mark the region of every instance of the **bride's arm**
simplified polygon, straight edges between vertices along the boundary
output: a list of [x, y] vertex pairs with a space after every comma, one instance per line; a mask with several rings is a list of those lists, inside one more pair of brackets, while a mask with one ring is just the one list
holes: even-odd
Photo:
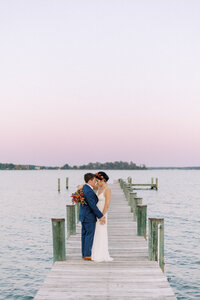
[[103, 211], [103, 215], [105, 215], [107, 213], [110, 203], [111, 196], [111, 192], [110, 188], [107, 188], [105, 192], [105, 203]]
[[84, 184], [80, 185], [78, 185], [77, 188], [77, 190], [79, 190], [83, 189]]
[[[78, 185], [77, 188], [77, 190], [79, 190], [83, 189], [84, 185], [83, 183], [82, 185]], [[98, 186], [97, 186], [93, 188], [95, 193], [96, 192], [98, 191]]]

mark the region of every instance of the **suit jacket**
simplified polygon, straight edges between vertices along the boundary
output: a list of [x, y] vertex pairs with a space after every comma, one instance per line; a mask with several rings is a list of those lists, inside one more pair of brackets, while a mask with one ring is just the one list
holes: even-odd
[[92, 223], [96, 222], [97, 218], [101, 218], [103, 215], [96, 205], [98, 201], [98, 198], [94, 191], [88, 185], [84, 185], [83, 190], [84, 197], [86, 202], [87, 202], [87, 205], [80, 205], [79, 221], [80, 220], [82, 222], [87, 222]]

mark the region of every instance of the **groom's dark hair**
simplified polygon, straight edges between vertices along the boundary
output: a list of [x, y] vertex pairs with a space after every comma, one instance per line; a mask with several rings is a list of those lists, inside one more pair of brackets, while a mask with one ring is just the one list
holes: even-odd
[[95, 176], [95, 175], [91, 173], [87, 173], [84, 175], [84, 179], [87, 184], [89, 180], [93, 180]]

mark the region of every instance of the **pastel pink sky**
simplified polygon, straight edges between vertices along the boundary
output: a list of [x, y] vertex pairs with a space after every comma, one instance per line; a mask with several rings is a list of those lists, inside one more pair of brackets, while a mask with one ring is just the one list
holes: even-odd
[[100, 161], [100, 162], [122, 160], [150, 166], [200, 166], [200, 91], [199, 87], [200, 73], [200, 20], [199, 15], [200, 1], [121, 1], [114, 0], [106, 1], [50, 1], [2, 0], [0, 6], [0, 34], [1, 38], [0, 57], [0, 99], [1, 103], [0, 132], [0, 162], [6, 162], [49, 165], [79, 164]]

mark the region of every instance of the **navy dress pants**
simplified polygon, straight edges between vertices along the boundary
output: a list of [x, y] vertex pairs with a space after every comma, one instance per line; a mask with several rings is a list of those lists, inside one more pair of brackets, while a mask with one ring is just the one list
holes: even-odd
[[89, 257], [91, 256], [91, 252], [93, 243], [94, 236], [96, 224], [96, 223], [97, 222], [93, 223], [82, 222], [82, 235], [81, 239], [82, 243], [82, 256], [85, 257]]

